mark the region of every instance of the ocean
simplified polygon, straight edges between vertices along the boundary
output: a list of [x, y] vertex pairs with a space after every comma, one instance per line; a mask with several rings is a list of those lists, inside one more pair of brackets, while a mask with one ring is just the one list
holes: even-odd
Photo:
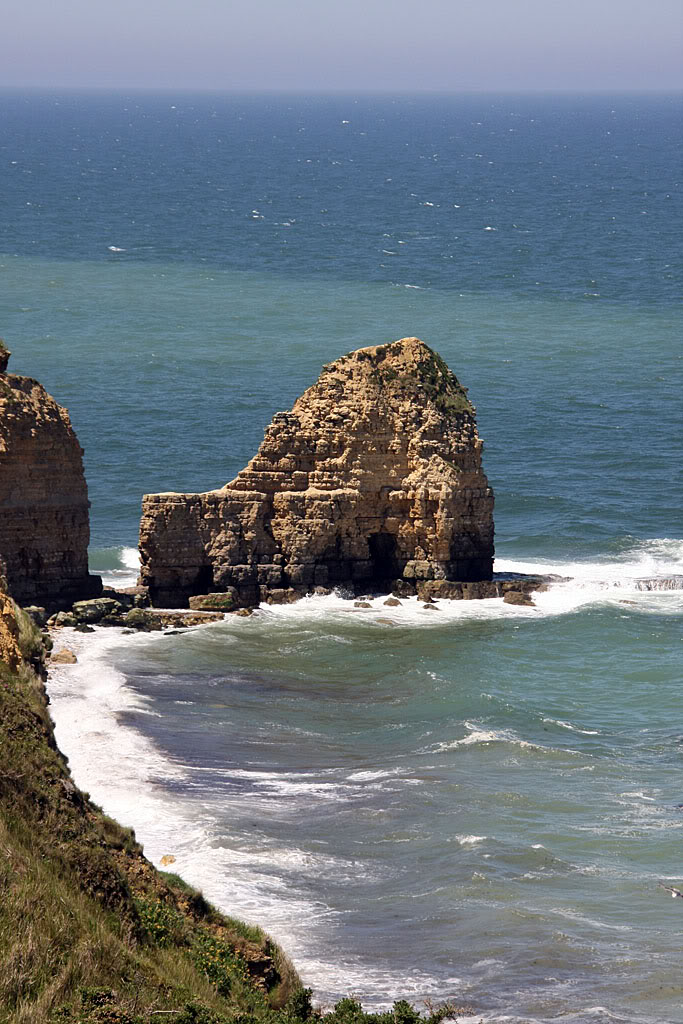
[[141, 494], [148, 492], [207, 490], [227, 483], [255, 452], [268, 422], [318, 377], [322, 364], [353, 349], [415, 334], [441, 353], [471, 394], [485, 446], [483, 464], [496, 494], [496, 570], [556, 573], [565, 578], [525, 609], [497, 601], [441, 603], [434, 614], [413, 600], [361, 609], [333, 594], [176, 635], [64, 634], [80, 662], [51, 670], [48, 686], [58, 738], [77, 780], [108, 813], [133, 826], [153, 862], [170, 853], [176, 870], [224, 910], [259, 923], [281, 941], [320, 1004], [353, 992], [369, 1009], [397, 998], [451, 1000], [472, 1006], [471, 1021], [683, 1023], [680, 947], [683, 907], [657, 885], [683, 883], [683, 729], [680, 713], [683, 554], [681, 278], [681, 96], [240, 96], [0, 93], [0, 331], [13, 354], [10, 369], [39, 379], [68, 410], [83, 448], [91, 502], [91, 567], [109, 582], [134, 583]]

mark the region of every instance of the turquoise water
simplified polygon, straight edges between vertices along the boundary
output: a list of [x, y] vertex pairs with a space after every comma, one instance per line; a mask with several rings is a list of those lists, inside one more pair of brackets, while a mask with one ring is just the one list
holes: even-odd
[[680, 646], [683, 590], [640, 590], [638, 581], [683, 574], [680, 264], [680, 98], [298, 98], [5, 96], [0, 111], [0, 308], [14, 370], [37, 377], [68, 408], [84, 449], [92, 507], [92, 568], [122, 582], [133, 578], [140, 499], [144, 491], [208, 489], [228, 481], [254, 452], [273, 413], [289, 407], [326, 361], [354, 348], [415, 334], [439, 350], [471, 392], [485, 444], [485, 466], [496, 495], [496, 568], [556, 572], [568, 578], [526, 610], [496, 601], [442, 604], [431, 614], [414, 603], [359, 611], [337, 597], [313, 600], [178, 636], [75, 635], [80, 663], [51, 673], [52, 714], [77, 779], [110, 812], [135, 826], [152, 859], [175, 854], [179, 870], [223, 907], [263, 924], [282, 940], [320, 1001], [352, 991], [374, 1005], [398, 996], [452, 998], [472, 1004], [477, 1020], [683, 1022], [680, 964], [681, 909], [656, 883], [681, 884]]

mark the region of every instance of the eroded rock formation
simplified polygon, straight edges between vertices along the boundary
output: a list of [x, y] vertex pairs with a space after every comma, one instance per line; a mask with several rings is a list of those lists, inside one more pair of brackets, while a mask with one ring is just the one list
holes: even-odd
[[88, 576], [89, 506], [82, 462], [82, 452], [66, 411], [33, 379], [6, 373], [8, 351], [0, 345], [0, 560], [4, 566], [10, 593], [19, 604], [36, 603], [55, 607], [68, 604], [78, 597], [94, 596], [102, 586], [99, 577]]
[[415, 337], [357, 351], [325, 366], [319, 380], [296, 401], [291, 411], [276, 414], [254, 459], [224, 488], [201, 494], [166, 493], [144, 496], [140, 540], [142, 582], [149, 587], [152, 603], [162, 606], [186, 604], [189, 596], [233, 589], [240, 604], [283, 599], [319, 586], [388, 589], [393, 580], [447, 579], [469, 581], [491, 579], [493, 554], [493, 495], [481, 466], [482, 443], [477, 434], [474, 410], [464, 389], [440, 357]]

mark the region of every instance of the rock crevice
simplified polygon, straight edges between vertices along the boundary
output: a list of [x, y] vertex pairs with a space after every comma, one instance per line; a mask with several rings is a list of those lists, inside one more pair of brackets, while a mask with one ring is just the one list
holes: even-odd
[[162, 606], [184, 605], [190, 596], [234, 588], [241, 604], [256, 604], [274, 593], [304, 593], [316, 587], [348, 587], [358, 590], [389, 588], [393, 580], [447, 579], [469, 581], [491, 579], [493, 555], [493, 495], [483, 471], [474, 410], [465, 390], [443, 360], [419, 339], [407, 338], [386, 345], [361, 349], [325, 366], [319, 380], [296, 401], [291, 411], [275, 414], [255, 458], [224, 488], [202, 494], [160, 493], [144, 497], [140, 539], [142, 583], [148, 586], [153, 603]]

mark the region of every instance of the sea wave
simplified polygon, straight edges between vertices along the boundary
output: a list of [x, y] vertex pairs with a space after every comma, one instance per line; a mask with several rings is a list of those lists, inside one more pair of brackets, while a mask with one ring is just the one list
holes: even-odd
[[524, 740], [511, 730], [507, 729], [491, 729], [481, 728], [477, 724], [466, 721], [462, 725], [470, 731], [463, 737], [458, 739], [445, 741], [439, 743], [430, 748], [430, 752], [442, 752], [474, 746], [481, 746], [493, 744], [505, 744], [536, 751], [547, 749], [537, 744]]
[[91, 549], [89, 553], [89, 568], [91, 573], [101, 575], [104, 585], [119, 588], [129, 587], [136, 585], [140, 566], [139, 552], [136, 548], [129, 546], [114, 546], [108, 547]]
[[627, 539], [618, 557], [604, 557], [595, 559], [557, 560], [546, 559], [532, 560], [522, 560], [506, 558], [496, 558], [494, 568], [496, 572], [538, 575], [551, 574], [569, 578], [575, 586], [629, 587], [644, 579], [665, 579], [683, 575], [683, 539], [665, 538]]

